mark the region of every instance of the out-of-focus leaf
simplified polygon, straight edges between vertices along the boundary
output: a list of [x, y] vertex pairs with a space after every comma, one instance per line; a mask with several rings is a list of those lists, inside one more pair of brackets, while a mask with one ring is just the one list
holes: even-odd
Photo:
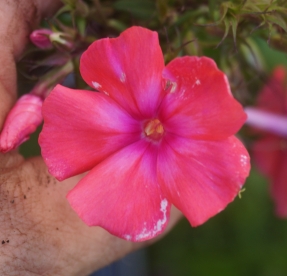
[[244, 6], [243, 5], [240, 11], [242, 13], [261, 13], [268, 9], [269, 5], [269, 4], [264, 3], [260, 3], [260, 1], [255, 2], [247, 1], [246, 2]]
[[259, 24], [259, 25], [252, 29], [251, 33], [252, 33], [256, 30], [260, 28], [262, 26], [266, 24], [266, 22], [264, 21]]
[[166, 0], [156, 0], [156, 5], [159, 17], [162, 23], [163, 22], [164, 22], [167, 17], [168, 13], [168, 4]]
[[76, 20], [76, 24], [80, 34], [83, 36], [84, 36], [86, 29], [86, 19], [82, 17], [77, 17]]
[[284, 7], [280, 6], [270, 6], [269, 10], [270, 8], [270, 10], [275, 11], [282, 12], [283, 14], [287, 14], [287, 8], [283, 6]]
[[77, 0], [60, 0], [66, 5], [68, 5], [72, 7], [73, 5], [75, 8]]
[[61, 14], [68, 12], [70, 12], [72, 10], [71, 6], [67, 5], [66, 5], [62, 7], [61, 7], [54, 16], [54, 18], [58, 18]]
[[230, 9], [234, 11], [238, 9], [238, 5], [235, 4], [230, 1], [226, 2], [223, 2], [221, 5], [222, 8], [225, 8], [226, 6], [227, 10]]
[[[196, 23], [194, 21], [198, 16], [203, 15], [207, 15], [209, 11], [207, 6], [202, 6], [198, 8], [198, 9], [190, 11], [185, 12], [183, 15], [179, 16], [174, 24], [174, 26], [178, 26], [183, 24], [187, 22], [189, 22], [192, 24]], [[205, 24], [208, 25], [216, 25], [219, 23], [213, 23], [211, 24]], [[194, 24], [197, 25], [199, 24]]]
[[118, 20], [114, 19], [111, 19], [107, 21], [108, 26], [109, 26], [120, 32], [121, 32], [128, 28], [128, 26], [122, 22]]
[[283, 65], [287, 67], [287, 58], [286, 54], [287, 44], [287, 39], [283, 39], [280, 35], [275, 35], [270, 38], [270, 41], [269, 46], [266, 42], [266, 41], [259, 38], [256, 38], [256, 42], [259, 46], [259, 48], [261, 52], [264, 57], [264, 62], [266, 63], [266, 67], [268, 71], [272, 71], [278, 64], [285, 64]]
[[228, 19], [226, 17], [224, 20], [225, 30], [224, 34], [221, 40], [216, 47], [216, 48], [220, 46], [227, 36], [229, 32], [230, 27], [230, 23]]
[[[271, 47], [276, 49], [277, 50], [283, 51], [286, 52], [287, 46], [287, 40], [286, 38], [279, 35], [274, 35], [276, 36], [272, 36], [269, 40], [269, 44]], [[286, 57], [285, 55], [285, 59], [286, 61]]]
[[269, 31], [268, 37], [268, 41], [267, 41], [269, 45], [269, 41], [270, 39], [272, 34], [273, 24], [267, 21], [266, 23], [267, 23]]
[[154, 1], [144, 0], [119, 0], [114, 3], [114, 8], [119, 11], [124, 11], [128, 12], [133, 16], [140, 19], [150, 19], [155, 13], [156, 9], [156, 5]]
[[238, 24], [238, 20], [236, 18], [232, 17], [233, 18], [230, 18], [232, 29], [233, 37], [235, 46], [236, 48], [236, 37]]
[[216, 1], [210, 0], [209, 1], [208, 5], [209, 7], [209, 12], [211, 16], [214, 20], [215, 22], [216, 18], [215, 17], [217, 13], [217, 8]]
[[233, 11], [234, 11], [238, 10], [238, 6], [234, 4], [231, 2], [223, 2], [220, 6], [220, 18], [217, 22], [210, 24], [205, 24], [205, 26], [217, 25], [221, 23], [226, 17], [228, 14], [229, 9]]
[[227, 13], [229, 6], [229, 4], [228, 6], [229, 2], [225, 2], [221, 4], [220, 10], [221, 16], [218, 22], [219, 23], [223, 21]]
[[286, 32], [287, 32], [287, 25], [283, 18], [278, 14], [272, 15], [274, 14], [269, 14], [271, 15], [267, 15], [266, 17], [268, 21], [275, 24], [279, 26]]
[[76, 2], [76, 6], [75, 9], [76, 14], [81, 16], [82, 17], [86, 17], [89, 13], [89, 7], [84, 1], [80, 0]]
[[251, 38], [247, 38], [244, 42], [240, 44], [240, 50], [245, 58], [248, 64], [250, 65], [258, 71], [263, 71], [266, 69], [265, 66], [264, 59], [262, 55], [262, 53], [259, 48], [255, 41]]

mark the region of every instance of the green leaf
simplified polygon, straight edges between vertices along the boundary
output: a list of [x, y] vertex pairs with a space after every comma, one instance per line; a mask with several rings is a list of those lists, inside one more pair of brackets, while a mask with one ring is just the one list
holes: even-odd
[[55, 13], [54, 18], [56, 18], [60, 15], [67, 12], [71, 12], [72, 9], [71, 6], [66, 5], [64, 6], [58, 10], [56, 14]]
[[124, 22], [114, 19], [109, 19], [107, 23], [108, 26], [113, 28], [118, 31], [121, 32], [128, 28], [128, 24], [127, 26]]
[[223, 4], [222, 2], [220, 9], [221, 17], [218, 22], [219, 23], [223, 21], [226, 16], [227, 12], [229, 7], [228, 2], [224, 2]]
[[76, 24], [80, 34], [83, 36], [85, 35], [86, 27], [86, 19], [81, 17], [77, 17], [76, 20]]
[[236, 35], [237, 31], [238, 21], [236, 18], [232, 17], [233, 18], [230, 18], [232, 29], [233, 36], [235, 47], [236, 49]]
[[225, 28], [225, 32], [221, 40], [216, 47], [217, 48], [220, 46], [227, 36], [229, 32], [230, 27], [230, 23], [228, 19], [226, 17], [224, 20]]
[[272, 15], [267, 15], [266, 18], [269, 22], [275, 24], [279, 26], [286, 32], [287, 32], [287, 27], [286, 23], [282, 17], [278, 14], [274, 15], [270, 14]]
[[141, 19], [149, 19], [154, 15], [156, 14], [156, 6], [155, 2], [147, 0], [118, 0], [113, 5], [116, 10], [120, 11], [124, 11], [128, 12], [135, 17]]
[[156, 5], [159, 17], [162, 22], [164, 22], [166, 20], [168, 13], [168, 7], [167, 3], [168, 4], [166, 0], [156, 0]]

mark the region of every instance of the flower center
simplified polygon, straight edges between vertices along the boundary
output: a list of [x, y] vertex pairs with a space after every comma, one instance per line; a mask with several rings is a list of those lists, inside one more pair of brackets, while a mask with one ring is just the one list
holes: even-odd
[[160, 140], [162, 137], [164, 133], [164, 129], [162, 123], [157, 119], [153, 119], [145, 123], [144, 128], [144, 132], [147, 137], [154, 140]]

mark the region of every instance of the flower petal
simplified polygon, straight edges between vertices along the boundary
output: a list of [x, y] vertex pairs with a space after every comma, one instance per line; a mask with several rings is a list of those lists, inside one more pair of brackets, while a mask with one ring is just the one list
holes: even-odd
[[101, 163], [79, 182], [74, 189], [70, 191], [67, 197], [72, 207], [86, 224], [93, 226], [101, 226], [111, 233], [126, 240], [139, 241], [150, 239], [163, 232], [169, 220], [170, 206], [168, 202], [163, 196], [156, 178], [156, 167], [157, 149], [155, 145], [143, 141], [139, 141], [123, 149]]
[[286, 168], [287, 166], [287, 144], [286, 139], [271, 134], [267, 134], [262, 138], [254, 142], [252, 149], [253, 159], [255, 163], [264, 174], [270, 178], [271, 182], [271, 192], [275, 202], [276, 206], [276, 214], [280, 217], [287, 217], [287, 184], [286, 186], [287, 172]]
[[123, 110], [112, 100], [108, 97], [100, 93], [78, 90], [74, 90], [58, 85], [54, 89], [45, 101], [43, 107], [44, 126], [39, 138], [42, 154], [51, 174], [60, 180], [89, 170], [104, 159], [113, 153], [131, 143], [140, 139], [140, 125]]
[[170, 89], [166, 91], [166, 95], [162, 103], [159, 116], [164, 124], [167, 131], [181, 136], [199, 139], [225, 139], [237, 132], [246, 120], [246, 116], [241, 105], [232, 96], [226, 76], [219, 70], [213, 60], [205, 57], [184, 57], [177, 58], [168, 64], [163, 74], [163, 77], [171, 81]]
[[233, 136], [223, 141], [206, 141], [190, 140], [171, 135], [166, 135], [158, 155], [158, 172], [159, 182], [168, 200], [184, 213], [193, 227], [201, 224], [225, 208], [227, 204], [231, 202], [238, 193], [244, 182], [249, 172], [250, 166], [248, 153], [240, 141]]
[[256, 106], [261, 109], [277, 114], [287, 115], [287, 98], [286, 75], [286, 70], [283, 66], [278, 66], [274, 71], [271, 78], [269, 79], [267, 83], [263, 88], [261, 92], [258, 97]]
[[280, 217], [287, 218], [287, 187], [286, 183], [287, 175], [287, 149], [285, 149], [285, 152], [281, 151], [280, 158], [277, 160], [278, 164], [276, 175], [270, 179], [272, 180], [271, 185], [271, 192], [275, 202], [276, 206], [276, 214]]
[[110, 96], [134, 117], [140, 118], [145, 117], [153, 117], [162, 97], [162, 72], [164, 68], [164, 62], [162, 52], [158, 42], [158, 33], [139, 27], [132, 27], [123, 32], [118, 38], [96, 40], [81, 57], [80, 70], [83, 78], [90, 86]]
[[[264, 173], [269, 177], [271, 177], [273, 180], [277, 174], [277, 170], [280, 162], [281, 151], [284, 150], [284, 143], [284, 139], [272, 134], [267, 134], [256, 141], [255, 141], [252, 147], [252, 156], [255, 163], [263, 173]], [[281, 148], [282, 144], [283, 147]]]

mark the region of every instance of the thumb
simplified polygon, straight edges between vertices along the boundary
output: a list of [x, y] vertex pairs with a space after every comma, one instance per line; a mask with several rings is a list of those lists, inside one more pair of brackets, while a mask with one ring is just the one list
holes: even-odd
[[16, 100], [16, 75], [15, 62], [13, 57], [11, 53], [10, 54], [2, 50], [2, 48], [0, 45], [0, 50], [1, 54], [0, 63], [1, 64], [3, 65], [0, 67], [0, 129], [2, 129], [5, 119], [9, 111], [12, 107]]

